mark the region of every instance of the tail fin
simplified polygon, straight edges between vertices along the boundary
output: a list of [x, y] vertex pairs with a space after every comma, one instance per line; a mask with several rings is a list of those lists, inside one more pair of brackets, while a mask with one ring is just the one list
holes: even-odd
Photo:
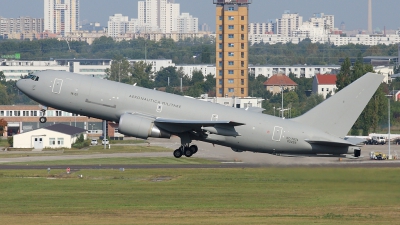
[[301, 116], [293, 119], [295, 121], [306, 124], [321, 130], [333, 136], [344, 138], [368, 103], [371, 98], [374, 94], [381, 83], [384, 77], [381, 75], [370, 73], [363, 76], [337, 93], [320, 104]]

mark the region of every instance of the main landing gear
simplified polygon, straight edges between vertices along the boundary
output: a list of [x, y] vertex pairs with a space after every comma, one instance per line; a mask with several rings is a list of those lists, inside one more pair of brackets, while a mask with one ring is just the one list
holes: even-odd
[[44, 116], [46, 111], [46, 109], [41, 109], [42, 116], [39, 118], [39, 122], [42, 123], [46, 123], [47, 122], [47, 118]]
[[175, 158], [179, 158], [183, 156], [184, 154], [186, 157], [190, 157], [196, 153], [197, 153], [198, 149], [199, 148], [195, 145], [191, 145], [190, 148], [187, 144], [187, 146], [182, 146], [177, 149], [173, 152], [173, 154]]

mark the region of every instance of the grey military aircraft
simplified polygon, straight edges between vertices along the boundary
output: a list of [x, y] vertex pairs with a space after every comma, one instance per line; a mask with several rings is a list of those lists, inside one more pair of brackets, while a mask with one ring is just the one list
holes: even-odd
[[[41, 71], [18, 81], [16, 86], [30, 98], [45, 106], [73, 113], [115, 122], [119, 124], [119, 132], [126, 135], [145, 139], [149, 137], [160, 138], [169, 138], [173, 135], [179, 136], [181, 140], [181, 146], [172, 153], [178, 158], [184, 155], [189, 157], [196, 153], [199, 148], [195, 145], [191, 145], [192, 140], [196, 140], [229, 147], [236, 152], [246, 151], [282, 155], [303, 155], [308, 156], [329, 155], [333, 156], [348, 155], [360, 156], [361, 150], [358, 146], [343, 139], [356, 120], [383, 80], [383, 76], [371, 73], [365, 75], [303, 115], [293, 119], [285, 119], [263, 114], [259, 110], [234, 108], [135, 86], [67, 72], [53, 71]], [[40, 122], [45, 123], [47, 118], [41, 117]]]

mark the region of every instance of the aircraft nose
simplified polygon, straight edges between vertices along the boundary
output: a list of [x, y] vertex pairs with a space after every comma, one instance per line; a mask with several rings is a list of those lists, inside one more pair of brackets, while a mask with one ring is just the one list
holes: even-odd
[[17, 88], [21, 90], [22, 84], [21, 85], [22, 81], [23, 80], [18, 80], [16, 83]]
[[27, 88], [23, 88], [26, 86], [25, 82], [26, 84], [26, 80], [22, 79], [18, 80], [16, 83], [16, 87], [21, 91], [22, 91], [24, 94], [26, 90], [25, 89]]

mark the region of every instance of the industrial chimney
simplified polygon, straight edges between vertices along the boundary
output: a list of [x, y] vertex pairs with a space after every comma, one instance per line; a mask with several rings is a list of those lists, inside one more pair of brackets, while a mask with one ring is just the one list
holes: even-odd
[[373, 33], [372, 22], [372, 0], [368, 0], [368, 33], [372, 34]]

